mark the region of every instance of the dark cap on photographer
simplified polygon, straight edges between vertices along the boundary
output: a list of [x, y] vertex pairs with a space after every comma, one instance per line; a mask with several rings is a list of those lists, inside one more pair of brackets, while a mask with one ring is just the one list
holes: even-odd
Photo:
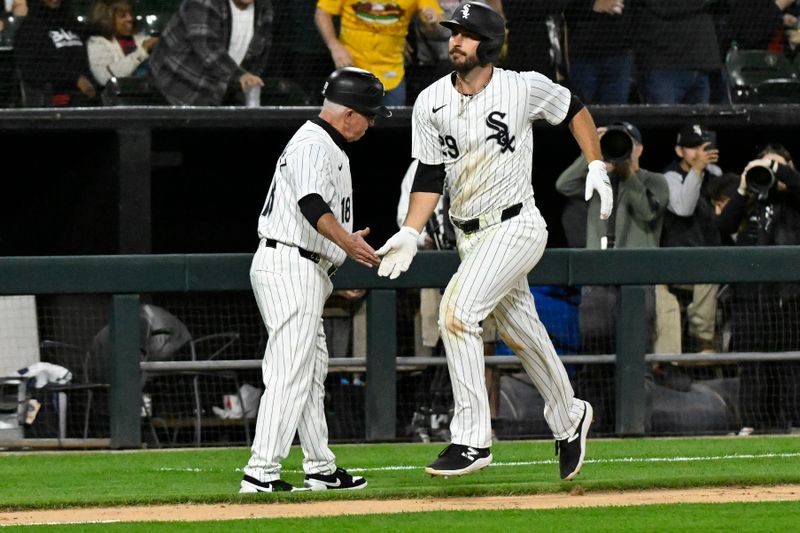
[[679, 131], [676, 144], [681, 147], [692, 148], [700, 146], [709, 140], [709, 132], [700, 125], [698, 124], [690, 124], [685, 126]]

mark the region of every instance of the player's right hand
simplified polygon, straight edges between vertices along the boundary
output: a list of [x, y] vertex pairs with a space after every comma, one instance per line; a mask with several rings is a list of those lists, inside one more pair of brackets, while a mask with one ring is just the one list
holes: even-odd
[[596, 190], [600, 199], [600, 216], [601, 220], [605, 220], [610, 217], [613, 207], [613, 190], [610, 181], [608, 177], [606, 163], [600, 160], [595, 160], [589, 163], [589, 170], [586, 178], [585, 195], [585, 200], [589, 201]]
[[407, 271], [417, 251], [417, 240], [419, 236], [419, 232], [415, 229], [409, 226], [403, 226], [399, 231], [388, 240], [381, 248], [376, 251], [376, 254], [383, 257], [378, 272], [379, 276], [395, 279], [402, 273]]

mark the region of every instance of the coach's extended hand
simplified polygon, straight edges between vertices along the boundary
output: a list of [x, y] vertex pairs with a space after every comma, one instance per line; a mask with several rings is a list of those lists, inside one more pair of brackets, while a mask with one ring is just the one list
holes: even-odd
[[408, 269], [417, 251], [417, 240], [419, 236], [419, 232], [414, 228], [407, 226], [403, 226], [399, 231], [388, 240], [381, 248], [376, 251], [376, 255], [383, 256], [378, 272], [379, 276], [395, 279], [402, 273]]
[[604, 220], [608, 219], [611, 214], [613, 207], [613, 190], [607, 172], [607, 168], [605, 162], [598, 160], [594, 160], [588, 164], [589, 169], [586, 180], [585, 193], [585, 200], [589, 201], [596, 190], [600, 199], [600, 218]]

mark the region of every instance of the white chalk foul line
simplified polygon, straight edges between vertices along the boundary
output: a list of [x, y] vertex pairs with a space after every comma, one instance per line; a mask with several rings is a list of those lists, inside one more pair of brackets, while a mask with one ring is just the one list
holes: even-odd
[[[712, 456], [686, 456], [664, 457], [633, 457], [598, 459], [586, 459], [585, 464], [643, 463], [673, 463], [699, 461], [744, 460], [761, 459], [780, 459], [800, 457], [800, 452], [789, 452], [785, 453], [747, 454], [731, 454]], [[414, 470], [424, 467], [421, 465], [390, 465], [379, 467], [347, 467], [349, 472], [359, 473], [368, 472]], [[557, 464], [557, 460], [553, 459], [545, 460], [504, 462], [493, 462], [489, 467], [510, 467]], [[183, 468], [161, 467], [156, 471], [165, 472], [204, 472], [223, 471], [223, 469], [211, 468]], [[289, 473], [303, 473], [303, 470], [282, 470]], [[242, 472], [243, 468], [236, 468], [235, 472]]]

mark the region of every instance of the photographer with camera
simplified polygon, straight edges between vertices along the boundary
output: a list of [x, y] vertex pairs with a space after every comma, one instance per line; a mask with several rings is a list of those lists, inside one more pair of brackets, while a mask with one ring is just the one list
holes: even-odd
[[[639, 161], [644, 148], [640, 131], [627, 121], [598, 129], [602, 154], [606, 164], [614, 195], [614, 208], [608, 221], [599, 218], [600, 202], [595, 194], [589, 201], [586, 228], [586, 249], [631, 248], [659, 248], [664, 213], [669, 199], [669, 191], [664, 175], [640, 168]], [[617, 286], [583, 286], [581, 290], [581, 303], [579, 309], [579, 323], [583, 355], [615, 353], [616, 331], [616, 314], [618, 290]], [[608, 389], [600, 390], [595, 384], [613, 382], [613, 368], [607, 365], [587, 365], [587, 369], [578, 374], [578, 392], [595, 406], [596, 417], [602, 427], [598, 426], [597, 431], [614, 431], [614, 400]], [[569, 198], [584, 198], [585, 182], [588, 171], [587, 161], [581, 156], [559, 176], [555, 186], [558, 191]], [[653, 294], [648, 292], [646, 306], [648, 310], [648, 324], [651, 329], [654, 311]], [[609, 373], [598, 377], [598, 372]]]
[[[720, 231], [736, 234], [736, 245], [744, 246], [800, 245], [800, 174], [794, 167], [791, 156], [782, 145], [770, 144], [745, 166], [738, 191], [723, 208], [717, 220]], [[731, 351], [777, 352], [800, 350], [800, 283], [750, 283], [733, 285], [730, 307], [731, 323]], [[800, 427], [800, 365], [796, 362], [750, 362], [740, 364], [740, 414], [743, 426], [742, 434], [749, 434], [753, 429], [762, 431], [787, 430], [792, 426]]]
[[[659, 246], [664, 210], [669, 202], [669, 190], [664, 175], [640, 168], [639, 161], [644, 148], [640, 131], [633, 125], [627, 122], [620, 122], [598, 129], [602, 151], [614, 192], [615, 205], [614, 212], [608, 220], [601, 220], [599, 216], [600, 202], [595, 196], [589, 201], [586, 231], [586, 249], [623, 248], [654, 248]], [[576, 161], [561, 174], [556, 182], [556, 190], [569, 198], [583, 198], [588, 165], [581, 155]]]
[[[716, 229], [714, 212], [707, 188], [711, 177], [719, 177], [723, 173], [716, 164], [719, 159], [719, 150], [715, 147], [716, 135], [698, 124], [688, 124], [679, 131], [675, 148], [676, 159], [665, 168], [664, 175], [670, 188], [670, 197], [661, 238], [661, 247], [701, 247], [721, 245], [720, 232]], [[661, 285], [656, 286], [656, 335], [654, 346], [654, 353], [683, 353], [684, 351], [709, 353], [715, 351], [716, 316], [718, 284], [696, 284], [671, 286]], [[687, 346], [683, 345], [684, 309], [687, 326]]]

